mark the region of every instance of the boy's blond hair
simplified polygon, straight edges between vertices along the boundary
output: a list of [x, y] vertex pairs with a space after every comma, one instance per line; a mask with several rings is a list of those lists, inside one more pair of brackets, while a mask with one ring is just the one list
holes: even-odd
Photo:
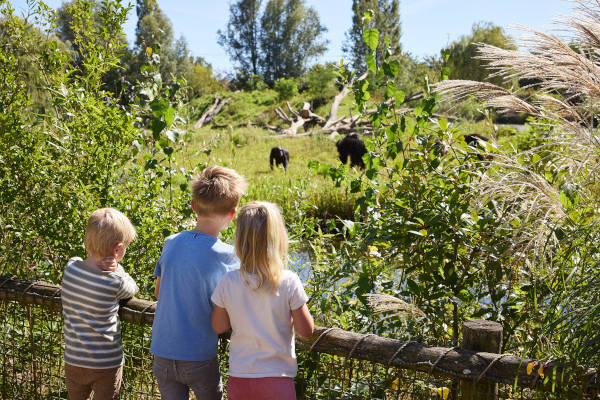
[[85, 232], [85, 246], [88, 254], [99, 257], [103, 257], [111, 255], [112, 249], [118, 242], [122, 242], [127, 246], [136, 238], [136, 230], [128, 218], [121, 212], [113, 208], [102, 208], [93, 212], [89, 218]]
[[236, 208], [242, 195], [247, 187], [247, 183], [245, 179], [232, 169], [219, 166], [212, 166], [204, 169], [196, 179], [191, 183], [192, 193], [192, 201], [195, 213], [199, 216], [225, 215]]
[[[288, 237], [282, 216], [277, 205], [273, 203], [253, 201], [245, 204], [238, 213], [235, 240], [235, 249], [241, 264], [240, 269], [246, 284], [256, 289], [263, 288], [268, 291], [275, 292], [279, 287], [282, 270], [287, 266], [288, 244]], [[258, 281], [251, 285], [248, 278], [248, 274], [255, 275]]]

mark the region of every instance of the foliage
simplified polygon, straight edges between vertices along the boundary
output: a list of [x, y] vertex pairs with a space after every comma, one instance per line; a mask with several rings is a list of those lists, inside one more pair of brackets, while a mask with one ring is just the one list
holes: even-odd
[[205, 94], [214, 94], [224, 89], [213, 75], [212, 66], [201, 58], [197, 58], [193, 65], [193, 69], [186, 74], [184, 76], [191, 91], [190, 97], [194, 97], [201, 96]]
[[[176, 115], [181, 102], [178, 87], [163, 86], [155, 61], [144, 69], [145, 83], [137, 93], [137, 103], [126, 107], [118, 104], [114, 94], [105, 90], [102, 77], [118, 63], [121, 46], [121, 28], [128, 11], [118, 0], [102, 1], [97, 12], [92, 9], [89, 1], [79, 0], [72, 3], [71, 13], [74, 45], [79, 48], [80, 62], [73, 63], [70, 53], [53, 40], [40, 43], [38, 34], [15, 16], [10, 6], [2, 5], [2, 33], [0, 47], [0, 68], [2, 72], [3, 115], [1, 121], [3, 138], [0, 142], [0, 171], [5, 189], [2, 193], [2, 223], [4, 227], [1, 237], [3, 274], [34, 279], [40, 277], [58, 283], [67, 257], [84, 256], [83, 233], [88, 214], [97, 207], [112, 206], [124, 211], [138, 228], [139, 237], [128, 252], [127, 261], [142, 287], [149, 287], [152, 267], [165, 235], [180, 227], [187, 212], [186, 198], [169, 196], [175, 175], [183, 173], [169, 165], [174, 149], [182, 143], [183, 133], [178, 127], [183, 121]], [[19, 68], [18, 54], [29, 54], [39, 68], [42, 89], [48, 97], [50, 106], [42, 114], [32, 115], [25, 112], [30, 104], [30, 92], [24, 83], [28, 73]], [[41, 3], [35, 8], [34, 17], [38, 23], [50, 26], [57, 16]], [[152, 113], [151, 132], [143, 132], [135, 126], [148, 111]]]
[[366, 11], [370, 10], [375, 14], [367, 26], [369, 29], [376, 28], [382, 39], [387, 37], [390, 42], [382, 41], [379, 43], [379, 47], [375, 53], [375, 61], [377, 65], [381, 65], [385, 49], [383, 47], [387, 46], [392, 54], [398, 57], [401, 53], [401, 45], [400, 0], [352, 0], [352, 7], [353, 14], [351, 27], [346, 34], [346, 39], [343, 46], [343, 50], [350, 60], [349, 63], [353, 69], [357, 71], [364, 67], [366, 58], [371, 52], [363, 39], [363, 28], [364, 22], [363, 17]]
[[260, 24], [259, 12], [261, 6], [262, 0], [238, 0], [237, 2], [230, 4], [230, 11], [229, 20], [225, 32], [220, 30], [217, 32], [219, 44], [224, 47], [233, 62], [237, 65], [237, 69], [251, 75], [258, 75], [260, 72], [260, 50], [259, 46]]
[[503, 49], [512, 50], [516, 50], [516, 46], [512, 39], [506, 35], [503, 28], [496, 26], [488, 22], [486, 23], [477, 23], [473, 25], [471, 34], [463, 36], [457, 41], [453, 42], [446, 48], [442, 49], [442, 53], [449, 55], [446, 65], [450, 71], [449, 79], [467, 79], [477, 81], [488, 81], [498, 85], [509, 85], [513, 82], [504, 82], [503, 78], [499, 77], [489, 77], [489, 70], [486, 69], [486, 62], [477, 58], [477, 43], [485, 43]]
[[[324, 267], [326, 284], [320, 301], [326, 309], [340, 309], [344, 317], [342, 322], [354, 329], [392, 335], [397, 338], [457, 344], [460, 333], [460, 320], [479, 317], [498, 321], [503, 325], [505, 336], [505, 349], [526, 351], [525, 344], [539, 339], [544, 312], [540, 306], [549, 293], [536, 277], [518, 269], [521, 261], [511, 250], [513, 226], [500, 218], [499, 210], [493, 201], [479, 202], [476, 184], [494, 171], [485, 157], [469, 148], [461, 137], [463, 133], [446, 120], [433, 118], [438, 99], [425, 88], [426, 96], [412, 112], [400, 114], [388, 100], [394, 98], [400, 105], [405, 95], [395, 84], [399, 71], [399, 64], [388, 51], [384, 57], [380, 68], [372, 61], [368, 66], [377, 85], [385, 88], [384, 98], [375, 103], [376, 109], [366, 114], [366, 103], [370, 98], [368, 81], [357, 82], [352, 90], [358, 107], [377, 129], [374, 136], [366, 141], [368, 152], [363, 158], [367, 169], [359, 176], [347, 178], [347, 169], [314, 164], [314, 168], [329, 175], [338, 183], [359, 196], [356, 202], [359, 220], [344, 222], [341, 232], [345, 237], [334, 257], [335, 261], [327, 260], [334, 268]], [[373, 293], [385, 293], [396, 297], [424, 312], [425, 318], [414, 313], [375, 320], [366, 296]], [[365, 41], [373, 53], [378, 47], [378, 31], [365, 36]], [[340, 77], [349, 81], [353, 75], [341, 66]], [[483, 151], [496, 157], [497, 150], [490, 146]], [[544, 348], [538, 347], [533, 352], [541, 352]]]
[[252, 77], [262, 76], [269, 85], [281, 78], [298, 78], [306, 71], [308, 61], [325, 53], [327, 41], [320, 38], [326, 29], [320, 22], [318, 14], [313, 8], [305, 6], [305, 0], [268, 0], [264, 10], [259, 16], [261, 1], [240, 0], [230, 5], [230, 16], [226, 30], [218, 32], [218, 42], [228, 53], [236, 69], [234, 81], [236, 87], [256, 89], [254, 85], [248, 84]]
[[313, 108], [316, 109], [319, 105], [324, 104], [329, 102], [329, 99], [333, 98], [339, 91], [335, 84], [336, 76], [335, 72], [337, 67], [333, 64], [328, 64], [324, 65], [320, 64], [316, 64], [305, 74], [300, 79], [299, 89], [308, 96], [309, 100], [313, 102]]
[[298, 95], [298, 84], [296, 79], [291, 78], [289, 79], [281, 78], [275, 82], [274, 87], [275, 91], [279, 94], [279, 101], [288, 100], [297, 95]]
[[272, 82], [280, 78], [298, 77], [304, 73], [310, 60], [323, 54], [326, 49], [327, 41], [320, 38], [327, 29], [320, 22], [317, 12], [311, 7], [306, 8], [303, 0], [269, 0], [261, 19], [262, 28], [260, 36], [260, 42], [263, 55], [263, 74], [267, 82]]

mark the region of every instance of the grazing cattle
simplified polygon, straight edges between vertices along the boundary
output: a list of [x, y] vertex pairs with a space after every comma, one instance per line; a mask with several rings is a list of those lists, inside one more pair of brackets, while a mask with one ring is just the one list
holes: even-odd
[[358, 166], [363, 169], [366, 167], [362, 159], [362, 157], [367, 151], [363, 141], [359, 138], [357, 133], [351, 133], [342, 139], [336, 142], [336, 146], [339, 154], [339, 158], [342, 163], [346, 164], [349, 155], [350, 158], [350, 166]]
[[[479, 134], [466, 134], [468, 135], [464, 135], [464, 139], [468, 146], [472, 147], [473, 148], [478, 148], [482, 147], [480, 142], [482, 141], [487, 142], [490, 140], [489, 138]], [[477, 154], [477, 157], [481, 160], [486, 159], [490, 159], [493, 157], [491, 156], [484, 156], [481, 154]]]
[[270, 166], [272, 171], [274, 164], [278, 167], [282, 165], [286, 172], [289, 162], [289, 151], [281, 147], [278, 146], [271, 149], [270, 156]]

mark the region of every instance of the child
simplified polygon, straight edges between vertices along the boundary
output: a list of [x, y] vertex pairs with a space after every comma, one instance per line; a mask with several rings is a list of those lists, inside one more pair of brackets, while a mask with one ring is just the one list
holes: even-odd
[[124, 359], [121, 338], [118, 312], [120, 300], [132, 297], [138, 290], [136, 283], [117, 263], [124, 257], [127, 246], [136, 237], [135, 229], [127, 217], [114, 208], [102, 208], [93, 212], [89, 218], [85, 232], [85, 245], [88, 256], [85, 260], [76, 257], [69, 260], [63, 276], [61, 297], [64, 319], [65, 351], [64, 355], [66, 383], [69, 400], [89, 399], [92, 391], [96, 400], [118, 399], [122, 380], [122, 367]]
[[245, 179], [229, 168], [215, 166], [204, 169], [191, 186], [193, 193], [191, 206], [197, 218], [196, 227], [191, 231], [183, 231], [167, 238], [154, 272], [157, 279], [155, 293], [158, 301], [154, 319], [150, 352], [154, 354], [153, 371], [157, 379], [162, 399], [188, 399], [190, 387], [198, 399], [209, 400], [222, 399], [222, 389], [217, 357], [217, 334], [211, 329], [210, 320], [213, 306], [210, 299], [214, 289], [221, 278], [228, 271], [239, 268], [239, 263], [232, 246], [218, 240], [219, 233], [229, 225], [235, 214], [238, 203], [247, 185]]
[[227, 392], [229, 400], [251, 399], [255, 400], [266, 399], [288, 400], [296, 398], [293, 379], [297, 373], [297, 364], [295, 354], [293, 328], [299, 336], [306, 337], [311, 335], [314, 327], [312, 318], [306, 304], [307, 298], [301, 282], [295, 273], [286, 269], [288, 241], [283, 219], [275, 203], [251, 202], [243, 206], [238, 215], [235, 242], [236, 253], [241, 261], [240, 270], [227, 273], [217, 286], [212, 298], [215, 305], [212, 320], [213, 329], [219, 334], [231, 328], [230, 353]]

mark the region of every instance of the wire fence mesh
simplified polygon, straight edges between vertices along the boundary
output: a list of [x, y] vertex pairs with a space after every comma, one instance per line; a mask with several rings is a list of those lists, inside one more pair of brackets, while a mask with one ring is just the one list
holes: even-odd
[[[552, 391], [520, 386], [518, 380], [513, 383], [495, 383], [488, 380], [478, 385], [468, 385], [469, 382], [440, 372], [436, 364], [444, 360], [445, 354], [435, 357], [435, 363], [430, 362], [427, 370], [402, 365], [401, 361], [382, 362], [380, 355], [371, 361], [361, 347], [371, 341], [382, 339], [371, 335], [361, 335], [359, 340], [328, 353], [318, 349], [324, 345], [326, 335], [330, 333], [330, 329], [321, 330], [318, 338], [297, 349], [299, 372], [295, 380], [298, 399], [447, 399], [530, 399], [599, 398], [594, 392]], [[15, 291], [9, 296], [3, 295], [0, 288], [0, 399], [67, 399], [64, 377], [64, 364], [62, 358], [64, 348], [62, 314], [59, 307], [60, 297], [31, 297], [24, 304], [15, 300]], [[149, 352], [151, 337], [151, 321], [142, 314], [135, 323], [130, 315], [123, 319], [121, 324], [125, 362], [121, 399], [159, 399], [160, 395], [152, 371], [152, 356]], [[219, 354], [222, 372], [227, 370], [227, 339], [221, 339]], [[403, 357], [404, 344], [392, 357], [385, 355], [384, 359], [396, 360]], [[465, 370], [476, 366], [460, 365]], [[443, 352], [449, 354], [455, 349], [450, 348]]]

